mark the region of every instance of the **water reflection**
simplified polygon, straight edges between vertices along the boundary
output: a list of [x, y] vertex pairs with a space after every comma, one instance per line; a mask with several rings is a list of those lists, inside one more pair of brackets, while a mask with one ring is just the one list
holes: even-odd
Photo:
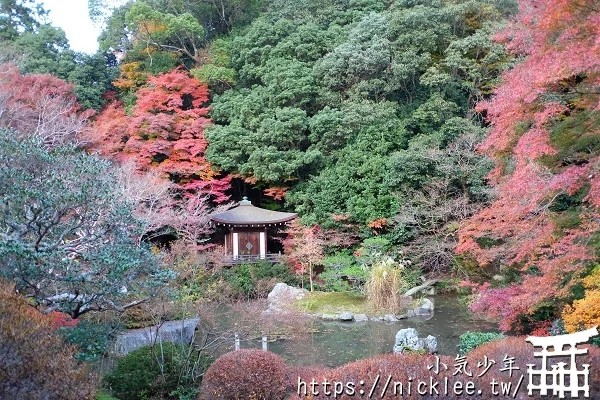
[[[445, 296], [436, 296], [434, 316], [426, 320], [420, 319], [408, 319], [392, 323], [380, 322], [345, 323], [344, 322], [315, 320], [312, 324], [314, 332], [291, 337], [269, 343], [269, 350], [280, 355], [291, 365], [320, 365], [334, 367], [360, 359], [391, 352], [394, 344], [396, 332], [400, 329], [410, 327], [417, 329], [421, 337], [432, 335], [438, 337], [438, 348], [440, 354], [456, 356], [458, 350], [459, 336], [466, 331], [496, 331], [495, 324], [475, 318], [455, 297]], [[242, 348], [261, 348], [261, 341], [257, 339], [242, 342]], [[233, 346], [227, 346], [219, 352], [231, 351]]]

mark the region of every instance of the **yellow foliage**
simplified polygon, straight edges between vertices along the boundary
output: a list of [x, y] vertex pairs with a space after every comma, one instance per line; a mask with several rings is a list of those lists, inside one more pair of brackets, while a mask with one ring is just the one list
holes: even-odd
[[565, 325], [565, 329], [569, 332], [575, 332], [582, 329], [585, 329], [600, 325], [600, 290], [585, 291], [587, 292], [583, 299], [575, 301], [572, 306], [567, 306], [563, 313], [563, 318]]
[[583, 283], [586, 289], [600, 289], [600, 267], [597, 267], [591, 274], [584, 278]]
[[141, 62], [132, 62], [121, 65], [120, 70], [121, 68], [120, 78], [113, 82], [114, 86], [115, 86], [123, 90], [134, 90], [142, 86], [146, 82], [148, 74], [140, 71], [141, 66]]
[[569, 332], [575, 332], [582, 329], [585, 329], [600, 325], [600, 268], [596, 268], [591, 274], [584, 278], [583, 283], [586, 290], [584, 299], [574, 301], [572, 305], [565, 308], [562, 315], [565, 325], [565, 329]]
[[158, 21], [148, 21], [143, 24], [145, 29], [149, 35], [153, 34], [154, 33], [161, 33], [166, 31], [168, 27], [164, 24]]

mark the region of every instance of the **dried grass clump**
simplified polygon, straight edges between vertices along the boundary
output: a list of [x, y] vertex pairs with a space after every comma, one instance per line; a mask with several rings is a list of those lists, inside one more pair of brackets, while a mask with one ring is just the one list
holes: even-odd
[[365, 286], [368, 299], [372, 307], [378, 310], [396, 312], [402, 309], [406, 304], [406, 298], [401, 294], [410, 287], [405, 278], [404, 270], [407, 266], [403, 263], [398, 263], [391, 259], [382, 260], [374, 264], [370, 272], [370, 276]]

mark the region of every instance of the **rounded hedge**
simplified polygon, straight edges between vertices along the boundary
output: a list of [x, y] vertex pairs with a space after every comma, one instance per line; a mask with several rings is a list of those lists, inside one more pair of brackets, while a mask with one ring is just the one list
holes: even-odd
[[288, 381], [287, 366], [282, 358], [270, 352], [251, 349], [244, 349], [225, 354], [216, 360], [207, 371], [204, 377], [201, 389], [200, 399], [204, 400], [223, 399], [261, 399], [268, 400], [285, 398], [286, 388]]

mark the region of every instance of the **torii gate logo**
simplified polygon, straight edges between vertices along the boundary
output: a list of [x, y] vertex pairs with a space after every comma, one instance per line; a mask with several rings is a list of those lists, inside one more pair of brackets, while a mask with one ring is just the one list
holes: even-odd
[[[532, 396], [534, 391], [538, 391], [541, 396], [548, 395], [550, 390], [552, 395], [565, 399], [565, 393], [570, 393], [571, 398], [578, 397], [581, 391], [587, 399], [590, 395], [589, 374], [590, 364], [582, 364], [582, 369], [578, 369], [576, 362], [576, 356], [588, 354], [588, 349], [579, 349], [576, 345], [588, 342], [591, 338], [598, 335], [597, 326], [590, 329], [572, 334], [544, 337], [529, 336], [525, 339], [535, 347], [541, 347], [542, 351], [534, 352], [534, 357], [541, 357], [542, 361], [541, 369], [535, 370], [536, 364], [527, 364], [529, 377], [528, 390], [528, 395]], [[566, 357], [570, 355], [570, 367], [566, 368], [567, 362], [559, 362], [550, 366], [548, 371], [548, 358], [557, 357]], [[540, 377], [535, 380], [540, 383], [534, 383], [534, 377]], [[548, 351], [549, 347], [554, 351]]]

